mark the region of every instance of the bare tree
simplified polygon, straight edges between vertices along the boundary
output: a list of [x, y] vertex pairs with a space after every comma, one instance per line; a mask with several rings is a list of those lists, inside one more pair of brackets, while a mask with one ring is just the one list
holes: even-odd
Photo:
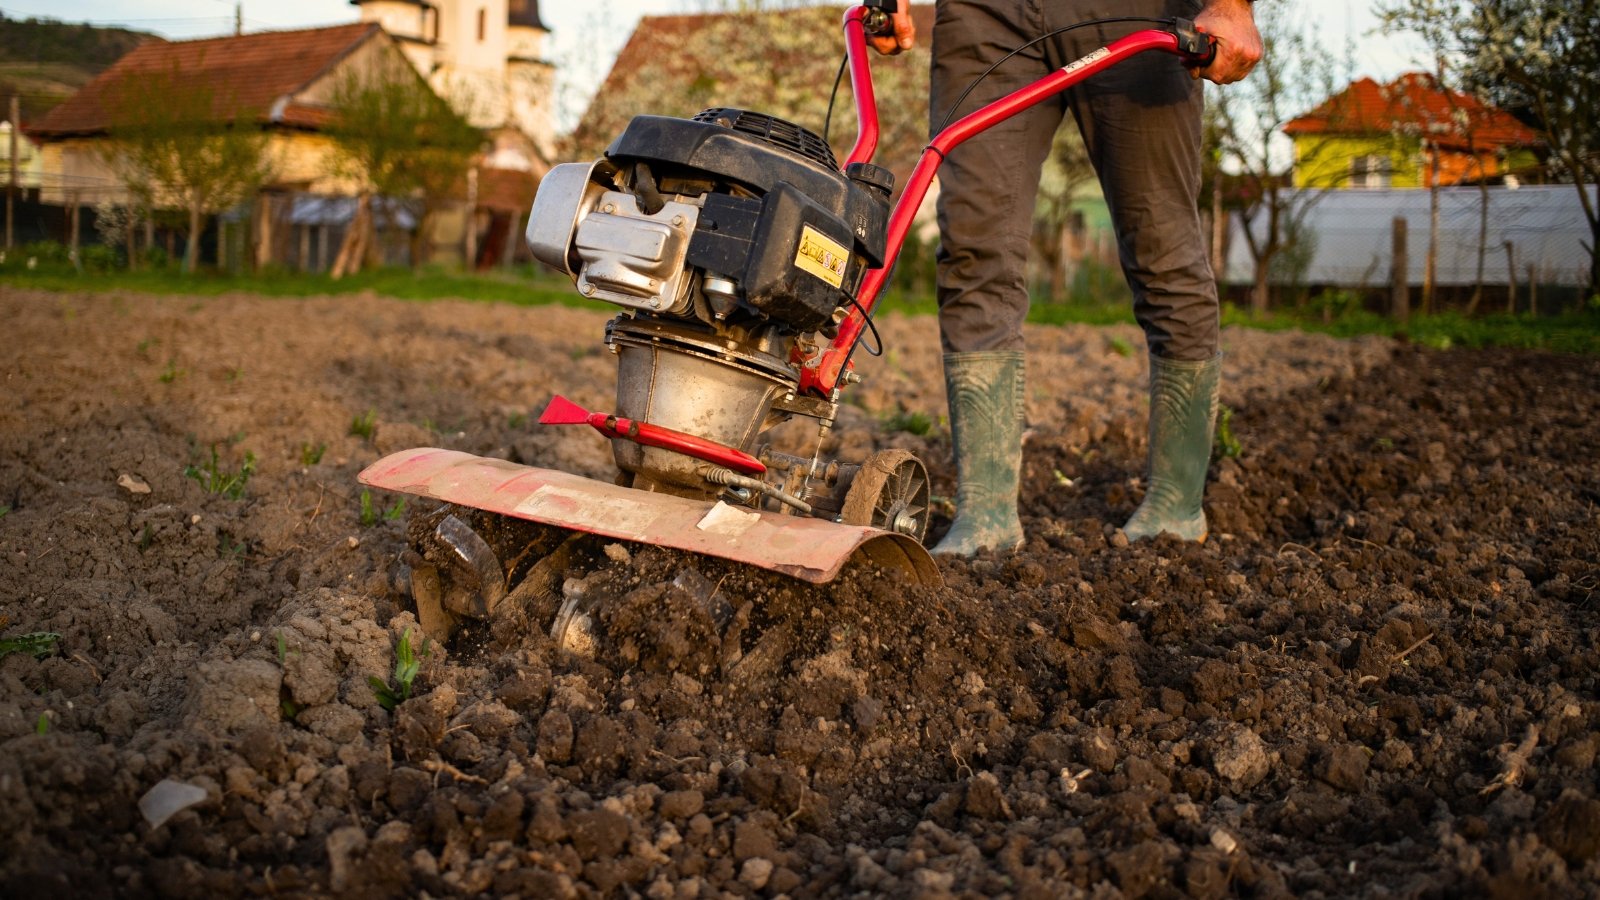
[[129, 75], [118, 83], [109, 136], [102, 149], [103, 158], [118, 175], [142, 209], [178, 208], [184, 211], [187, 235], [182, 271], [192, 273], [198, 264], [199, 242], [209, 218], [244, 201], [270, 180], [274, 166], [267, 152], [267, 135], [255, 121], [256, 113], [213, 89], [208, 83], [175, 67], [169, 70]]
[[1575, 184], [1591, 232], [1589, 292], [1600, 295], [1600, 210], [1590, 189], [1600, 182], [1600, 0], [1572, 0], [1560, 4], [1529, 0], [1395, 0], [1382, 8], [1387, 22], [1417, 32], [1460, 73], [1464, 85], [1495, 106], [1512, 112], [1540, 134], [1550, 150], [1552, 174]]
[[1069, 231], [1073, 223], [1073, 208], [1081, 188], [1095, 178], [1093, 167], [1076, 125], [1068, 118], [1057, 131], [1041, 173], [1040, 186], [1035, 205], [1033, 225], [1033, 257], [1047, 274], [1048, 294], [1051, 300], [1060, 302], [1066, 298], [1066, 271]]
[[1218, 168], [1239, 186], [1234, 202], [1244, 225], [1243, 234], [1254, 268], [1251, 305], [1254, 312], [1265, 312], [1269, 306], [1273, 265], [1303, 232], [1302, 223], [1321, 195], [1338, 183], [1295, 185], [1292, 158], [1284, 151], [1279, 134], [1286, 124], [1334, 93], [1337, 62], [1318, 42], [1305, 36], [1287, 4], [1257, 4], [1256, 15], [1264, 46], [1264, 57], [1249, 77], [1237, 84], [1210, 91], [1212, 126], [1220, 157]]
[[482, 136], [402, 60], [377, 63], [365, 72], [351, 70], [335, 87], [332, 99], [334, 123], [328, 130], [337, 147], [341, 172], [361, 184], [356, 210], [331, 271], [334, 279], [358, 271], [375, 250], [374, 198], [383, 198], [381, 208], [404, 203], [416, 216], [411, 248], [414, 267], [424, 261], [427, 234], [442, 203], [461, 194], [467, 171], [482, 144]]

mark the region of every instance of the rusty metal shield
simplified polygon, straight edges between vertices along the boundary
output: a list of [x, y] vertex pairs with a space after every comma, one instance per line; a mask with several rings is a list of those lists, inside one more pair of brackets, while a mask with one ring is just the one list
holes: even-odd
[[821, 519], [752, 510], [744, 507], [630, 489], [550, 469], [531, 467], [444, 449], [418, 448], [393, 453], [366, 468], [358, 477], [362, 483], [380, 489], [426, 497], [558, 527], [728, 559], [816, 583], [830, 582], [853, 556], [907, 575], [914, 584], [936, 586], [943, 580], [927, 549], [910, 537], [866, 526], [842, 525]]

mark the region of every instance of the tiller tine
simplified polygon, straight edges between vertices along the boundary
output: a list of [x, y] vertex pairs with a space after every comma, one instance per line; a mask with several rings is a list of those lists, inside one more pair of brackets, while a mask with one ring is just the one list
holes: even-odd
[[758, 476], [766, 472], [766, 466], [754, 456], [732, 447], [669, 428], [598, 412], [591, 412], [559, 395], [554, 395], [539, 420], [540, 424], [553, 425], [587, 424], [609, 438], [627, 440], [643, 445], [674, 451], [728, 468], [745, 475]]
[[753, 510], [716, 501], [694, 500], [660, 493], [635, 490], [566, 473], [441, 449], [420, 448], [396, 452], [367, 467], [359, 476], [361, 483], [380, 489], [416, 495], [571, 530], [713, 556], [759, 567], [815, 583], [829, 582], [854, 555], [907, 576], [911, 584], [942, 585], [940, 573], [925, 547], [909, 536], [866, 526], [843, 525], [822, 519]]

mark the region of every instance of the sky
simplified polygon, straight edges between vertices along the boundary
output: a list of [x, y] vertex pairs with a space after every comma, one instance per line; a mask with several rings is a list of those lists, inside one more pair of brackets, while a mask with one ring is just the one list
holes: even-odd
[[[565, 124], [580, 113], [641, 15], [703, 10], [712, 5], [705, 0], [601, 0], [595, 3], [544, 0], [540, 15], [551, 29], [550, 59], [559, 67], [558, 103]], [[0, 10], [13, 19], [33, 16], [102, 25], [121, 25], [178, 39], [231, 33], [236, 0], [59, 0], [0, 0]], [[1407, 41], [1382, 34], [1367, 2], [1344, 3], [1303, 2], [1303, 14], [1331, 51], [1341, 54], [1348, 40], [1354, 44], [1357, 74], [1387, 79], [1418, 65], [1416, 47]], [[358, 20], [358, 9], [346, 0], [240, 0], [246, 31], [338, 24]]]

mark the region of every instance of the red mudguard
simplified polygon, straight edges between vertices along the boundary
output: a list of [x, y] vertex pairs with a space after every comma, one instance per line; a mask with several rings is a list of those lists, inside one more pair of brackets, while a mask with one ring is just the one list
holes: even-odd
[[433, 447], [397, 451], [366, 468], [358, 477], [362, 483], [380, 489], [421, 496], [576, 531], [708, 555], [759, 567], [815, 583], [830, 582], [853, 555], [907, 575], [913, 584], [938, 586], [943, 580], [927, 549], [910, 537], [865, 526], [842, 525], [821, 519], [755, 511], [747, 508], [630, 489], [558, 471], [531, 467]]

